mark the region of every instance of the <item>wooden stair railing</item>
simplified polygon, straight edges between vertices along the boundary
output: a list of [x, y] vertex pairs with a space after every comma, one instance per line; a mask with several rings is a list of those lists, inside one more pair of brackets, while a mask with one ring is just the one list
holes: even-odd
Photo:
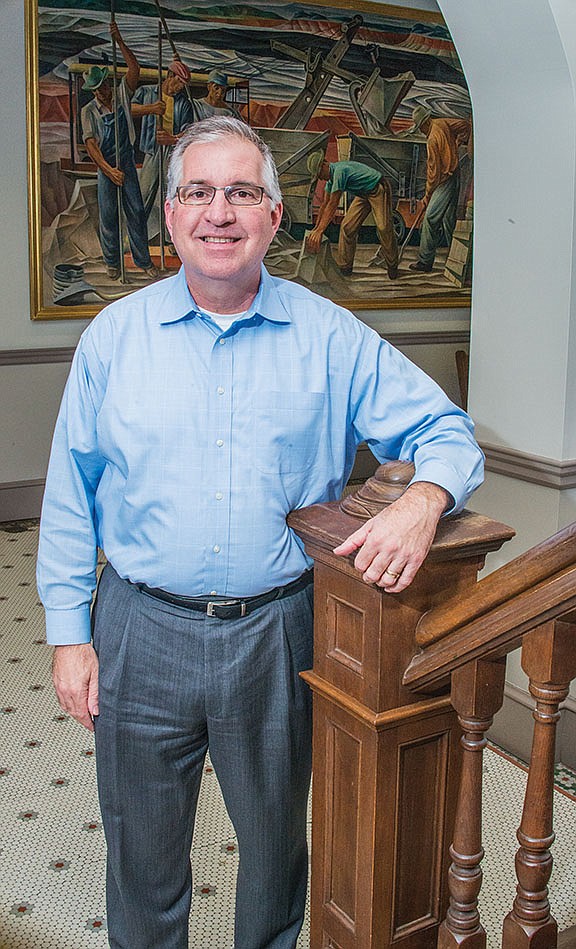
[[416, 691], [432, 691], [451, 680], [451, 700], [462, 728], [463, 764], [449, 874], [450, 906], [437, 938], [440, 949], [485, 949], [486, 935], [477, 910], [482, 878], [481, 861], [482, 750], [486, 743], [484, 736], [503, 700], [505, 655], [522, 644], [522, 666], [530, 681], [530, 691], [535, 700], [533, 743], [522, 820], [518, 833], [519, 849], [516, 856], [517, 892], [512, 909], [503, 923], [503, 949], [551, 949], [557, 945], [558, 927], [549, 910], [548, 887], [552, 866], [551, 846], [554, 840], [552, 820], [555, 735], [560, 703], [567, 697], [571, 680], [576, 677], [576, 524], [571, 525], [479, 582], [463, 601], [456, 597], [420, 617], [415, 638], [422, 651], [412, 659], [404, 675], [404, 685]]
[[432, 696], [419, 696], [401, 685], [402, 675], [413, 654], [416, 625], [424, 612], [458, 594], [463, 598], [474, 590], [487, 553], [499, 549], [515, 532], [507, 526], [471, 512], [441, 522], [429, 556], [409, 589], [394, 598], [375, 585], [364, 583], [352, 557], [337, 557], [333, 550], [358, 527], [358, 520], [402, 493], [412, 474], [399, 462], [383, 466], [355, 495], [290, 513], [289, 521], [314, 561], [315, 636], [313, 669], [301, 673], [312, 689], [314, 710], [310, 946], [316, 949], [433, 949], [449, 904], [448, 873], [461, 766], [460, 728], [447, 688]]
[[[550, 914], [547, 889], [551, 867], [554, 744], [559, 708], [576, 673], [576, 523], [477, 583], [485, 556], [514, 535], [512, 528], [468, 511], [441, 522], [428, 557], [408, 590], [393, 598], [373, 585], [364, 585], [350, 558], [337, 558], [332, 550], [357, 527], [357, 519], [371, 516], [401, 493], [413, 474], [411, 466], [396, 462], [381, 466], [365, 485], [341, 501], [318, 504], [290, 514], [289, 521], [315, 562], [315, 668], [302, 674], [312, 688], [314, 705], [314, 777], [312, 811], [311, 949], [475, 949], [484, 949], [487, 939], [477, 910], [482, 877], [482, 757], [486, 733], [503, 700], [506, 654], [522, 644], [522, 660], [536, 704], [533, 750], [516, 861], [518, 893], [504, 926], [504, 949], [553, 949], [558, 929]], [[562, 933], [562, 949], [576, 949], [573, 934]]]

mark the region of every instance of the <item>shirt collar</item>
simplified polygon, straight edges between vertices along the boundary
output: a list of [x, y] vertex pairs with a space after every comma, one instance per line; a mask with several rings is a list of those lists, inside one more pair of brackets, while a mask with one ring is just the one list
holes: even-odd
[[[275, 288], [274, 280], [262, 264], [261, 269], [261, 278], [258, 292], [244, 318], [243, 322], [253, 317], [258, 316], [273, 323], [291, 323], [291, 317]], [[199, 315], [199, 309], [187, 285], [184, 267], [182, 266], [177, 274], [173, 279], [171, 290], [167, 297], [166, 304], [163, 308], [163, 316], [160, 321], [161, 325], [192, 319]]]

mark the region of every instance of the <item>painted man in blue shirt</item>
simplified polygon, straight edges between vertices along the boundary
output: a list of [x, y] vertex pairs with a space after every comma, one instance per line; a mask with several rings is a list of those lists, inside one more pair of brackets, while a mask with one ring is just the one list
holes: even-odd
[[[270, 152], [252, 129], [233, 118], [214, 118], [192, 125], [174, 149], [168, 177], [167, 226], [184, 266], [178, 274], [108, 306], [83, 334], [74, 360], [55, 433], [43, 509], [38, 584], [46, 610], [48, 641], [54, 644], [54, 683], [62, 707], [95, 733], [99, 792], [108, 849], [107, 891], [109, 943], [113, 949], [185, 949], [192, 887], [189, 854], [203, 763], [208, 748], [239, 840], [234, 949], [294, 949], [303, 921], [307, 880], [306, 807], [310, 777], [310, 696], [298, 673], [312, 664], [311, 562], [285, 520], [290, 510], [341, 496], [359, 442], [366, 439], [379, 459], [399, 457], [415, 461], [416, 477], [401, 499], [360, 527], [335, 552], [352, 556], [364, 580], [395, 594], [408, 586], [425, 557], [443, 511], [460, 508], [481, 479], [482, 456], [472, 436], [472, 422], [424, 374], [346, 310], [291, 282], [271, 277], [261, 263], [283, 215], [278, 179]], [[90, 620], [98, 545], [108, 557]]]
[[140, 183], [147, 218], [149, 216], [156, 199], [159, 188], [159, 172], [160, 168], [159, 151], [161, 147], [173, 146], [182, 132], [195, 120], [194, 102], [185, 90], [190, 78], [190, 70], [181, 60], [175, 60], [168, 66], [166, 78], [162, 82], [160, 93], [158, 84], [139, 86], [132, 99], [132, 115], [143, 115], [141, 126], [139, 146], [144, 158], [140, 172]]

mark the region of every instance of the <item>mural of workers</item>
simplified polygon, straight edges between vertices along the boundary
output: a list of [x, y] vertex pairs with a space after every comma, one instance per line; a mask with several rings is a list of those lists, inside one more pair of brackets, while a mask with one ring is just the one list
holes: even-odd
[[372, 210], [382, 253], [387, 267], [388, 276], [392, 281], [398, 277], [398, 246], [393, 226], [391, 186], [381, 173], [359, 161], [340, 161], [328, 163], [321, 152], [315, 152], [308, 160], [308, 170], [314, 176], [326, 182], [324, 195], [315, 226], [307, 237], [306, 248], [310, 253], [318, 253], [322, 236], [335, 215], [344, 191], [353, 197], [340, 226], [337, 263], [342, 274], [349, 276], [352, 272], [359, 231], [364, 221]]
[[413, 112], [414, 131], [420, 129], [427, 139], [427, 166], [426, 187], [422, 205], [425, 209], [421, 232], [418, 260], [410, 265], [410, 270], [426, 273], [432, 272], [437, 249], [442, 245], [450, 246], [456, 222], [460, 186], [459, 149], [465, 144], [471, 151], [472, 143], [472, 127], [470, 118], [432, 118], [430, 111], [419, 105]]
[[[92, 66], [85, 74], [83, 88], [92, 93], [94, 98], [81, 110], [82, 133], [87, 152], [98, 168], [99, 237], [108, 276], [117, 280], [121, 274], [121, 254], [118, 211], [118, 193], [119, 189], [127, 227], [129, 242], [134, 263], [149, 276], [155, 277], [159, 274], [150, 257], [147, 234], [146, 217], [134, 157], [135, 130], [132, 122], [130, 102], [138, 83], [140, 68], [135, 56], [124, 42], [116, 23], [111, 21], [110, 32], [125, 59], [128, 71], [117, 87], [117, 117], [114, 113], [114, 97], [112, 80], [107, 66]], [[119, 167], [116, 167], [116, 124], [118, 128]]]
[[[139, 81], [146, 90], [131, 96], [132, 120], [136, 129], [135, 157], [145, 210], [149, 251], [164, 275], [179, 266], [163, 224], [158, 167], [192, 116], [192, 121], [240, 111], [243, 120], [259, 130], [278, 162], [284, 199], [282, 229], [266, 257], [271, 273], [307, 284], [332, 299], [349, 302], [350, 294], [371, 306], [427, 306], [447, 299], [469, 306], [473, 232], [472, 207], [472, 165], [463, 146], [459, 146], [457, 230], [466, 248], [468, 262], [459, 269], [444, 268], [445, 247], [453, 227], [446, 212], [441, 237], [430, 237], [434, 262], [419, 259], [420, 233], [428, 199], [422, 203], [427, 173], [426, 137], [413, 124], [414, 107], [425, 106], [423, 117], [459, 116], [470, 120], [472, 108], [464, 74], [447, 27], [439, 12], [421, 14], [402, 6], [368, 4], [370, 11], [355, 12], [349, 2], [327, 6], [302, 0], [298, 17], [280, 15], [278, 2], [258, 0], [258, 31], [251, 6], [236, 6], [233, 27], [226, 17], [214, 20], [207, 5], [163, 4], [157, 0], [121, 0], [117, 24], [141, 66]], [[109, 29], [111, 0], [39, 0], [37, 5], [38, 43], [31, 32], [30, 85], [39, 104], [35, 154], [40, 170], [31, 207], [34, 244], [34, 313], [67, 305], [54, 276], [58, 266], [81, 265], [98, 289], [109, 293], [95, 221], [96, 182], [86, 163], [79, 114], [89, 97], [82, 89], [83, 75], [95, 64], [112, 72]], [[382, 175], [392, 188], [394, 226], [400, 260], [398, 279], [389, 279], [395, 272], [393, 238], [386, 263], [370, 211], [357, 232], [355, 255], [340, 255], [344, 270], [354, 268], [353, 276], [337, 279], [338, 231], [345, 211], [339, 209], [324, 233], [334, 235], [334, 246], [316, 254], [302, 250], [303, 236], [319, 223], [317, 212], [325, 188], [308, 173], [307, 157], [320, 150], [333, 162], [344, 159], [361, 163]], [[422, 248], [423, 255], [434, 208], [443, 187], [430, 200]], [[343, 230], [343, 245], [350, 226], [353, 240], [359, 223], [348, 218]], [[174, 88], [164, 81], [171, 60], [181, 63], [170, 78]], [[382, 234], [389, 225], [390, 212], [384, 205]], [[365, 195], [354, 204], [364, 216]], [[100, 305], [86, 290], [86, 305]], [[432, 272], [408, 271], [413, 263]], [[352, 205], [353, 192], [340, 205]], [[312, 208], [311, 196], [315, 190], [319, 199]]]

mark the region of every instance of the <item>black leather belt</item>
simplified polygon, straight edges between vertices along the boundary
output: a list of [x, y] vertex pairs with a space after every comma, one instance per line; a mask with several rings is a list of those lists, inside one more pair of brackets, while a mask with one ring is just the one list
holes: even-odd
[[221, 619], [230, 619], [243, 617], [270, 602], [293, 595], [302, 590], [313, 582], [313, 568], [303, 573], [300, 577], [284, 586], [275, 588], [260, 595], [250, 597], [227, 599], [223, 598], [214, 600], [207, 597], [187, 597], [171, 593], [162, 589], [149, 587], [143, 583], [133, 583], [142, 593], [170, 604]]

